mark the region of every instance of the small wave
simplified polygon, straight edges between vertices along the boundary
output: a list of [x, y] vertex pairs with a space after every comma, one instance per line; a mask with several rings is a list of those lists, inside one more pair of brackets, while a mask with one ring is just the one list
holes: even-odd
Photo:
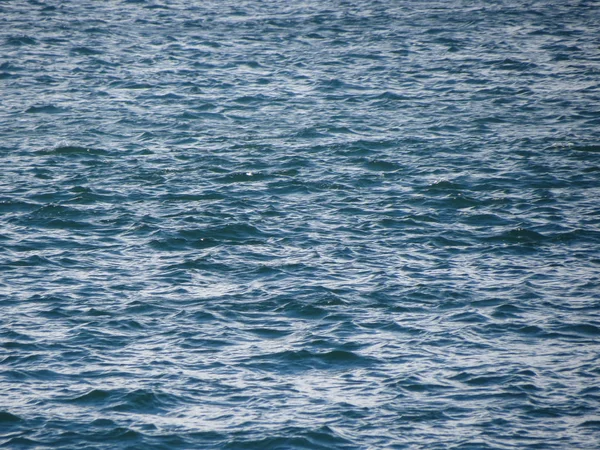
[[477, 326], [473, 328], [483, 335], [496, 336], [501, 335], [505, 335], [508, 333], [519, 335], [525, 338], [538, 339], [538, 338], [547, 339], [557, 337], [557, 334], [548, 331], [540, 326], [520, 323], [488, 323], [486, 324], [477, 325]]
[[128, 442], [141, 440], [145, 436], [140, 432], [135, 430], [127, 427], [116, 426], [108, 430], [104, 433], [99, 434], [98, 437], [101, 441], [114, 442], [115, 446], [124, 442]]
[[559, 326], [555, 328], [556, 331], [561, 333], [574, 335], [584, 337], [589, 337], [600, 336], [600, 326], [592, 324], [581, 323], [583, 324], [567, 324]]
[[501, 60], [495, 60], [486, 62], [487, 65], [491, 65], [497, 70], [520, 71], [525, 71], [534, 69], [538, 66], [536, 64], [530, 61], [523, 61], [510, 58], [506, 58]]
[[52, 266], [56, 264], [51, 260], [45, 257], [37, 255], [32, 255], [25, 258], [11, 260], [3, 263], [8, 267], [37, 267]]
[[451, 315], [448, 319], [451, 321], [454, 321], [468, 323], [486, 323], [489, 319], [485, 316], [475, 311], [469, 311], [467, 312], [462, 312]]
[[76, 230], [80, 230], [89, 229], [95, 227], [91, 223], [83, 221], [70, 220], [66, 219], [52, 218], [54, 219], [47, 220], [43, 222], [37, 222], [37, 226], [42, 226], [49, 229]]
[[570, 150], [582, 152], [599, 153], [600, 153], [600, 144], [598, 145], [576, 145], [568, 147]]
[[584, 428], [590, 428], [599, 429], [600, 431], [600, 419], [593, 419], [591, 420], [585, 420], [581, 422], [578, 426]]
[[128, 81], [113, 81], [110, 87], [121, 89], [140, 90], [155, 89], [159, 86], [149, 83], [138, 82]]
[[19, 436], [15, 437], [12, 437], [6, 440], [0, 441], [0, 445], [7, 448], [40, 448], [43, 446], [44, 442], [37, 440], [28, 438], [26, 437]]
[[576, 229], [562, 233], [557, 233], [549, 235], [549, 239], [553, 242], [560, 243], [566, 243], [568, 244], [584, 242], [586, 243], [595, 242], [600, 242], [600, 230], [590, 229], [580, 229]]
[[461, 217], [461, 222], [465, 223], [470, 225], [483, 227], [498, 226], [505, 226], [511, 223], [510, 220], [496, 214], [490, 213], [485, 214], [475, 213], [465, 217]]
[[20, 46], [37, 45], [37, 41], [35, 38], [28, 36], [24, 35], [20, 35], [18, 36], [9, 36], [5, 41], [6, 45], [15, 46]]
[[232, 224], [219, 227], [211, 227], [196, 229], [185, 229], [169, 236], [152, 239], [149, 244], [156, 249], [172, 251], [181, 250], [187, 248], [203, 249], [213, 247], [219, 245], [255, 245], [262, 244], [268, 236], [257, 228], [246, 224]]
[[149, 245], [156, 250], [169, 251], [179, 251], [187, 248], [202, 249], [214, 247], [220, 244], [220, 242], [207, 238], [201, 238], [193, 240], [181, 238], [173, 237], [172, 238], [160, 239], [154, 239], [149, 242]]
[[108, 409], [116, 411], [139, 412], [157, 412], [163, 410], [167, 407], [178, 402], [177, 398], [169, 394], [146, 389], [138, 389], [130, 391], [121, 389], [109, 390], [95, 388], [83, 394], [68, 398], [63, 398], [62, 402], [78, 404], [95, 405], [103, 409]]
[[300, 369], [305, 370], [317, 369], [322, 370], [346, 370], [357, 367], [368, 367], [375, 363], [375, 360], [369, 357], [362, 356], [354, 352], [342, 350], [333, 350], [325, 352], [313, 352], [306, 350], [289, 350], [280, 352], [251, 358], [251, 365], [257, 365], [265, 369], [269, 368], [286, 367], [290, 370], [295, 371]]
[[272, 177], [268, 176], [270, 175], [260, 172], [254, 172], [250, 171], [242, 172], [241, 171], [228, 174], [218, 179], [221, 183], [235, 183], [254, 182], [261, 181]]
[[108, 152], [104, 150], [91, 147], [87, 147], [76, 145], [58, 145], [51, 148], [38, 151], [37, 153], [41, 155], [45, 155], [78, 156], [105, 156], [109, 154]]
[[250, 328], [245, 330], [245, 331], [256, 335], [262, 338], [269, 339], [279, 339], [286, 336], [290, 335], [292, 332], [292, 330], [284, 329], [285, 330], [280, 329], [265, 327], [258, 327], [254, 328]]
[[34, 219], [56, 219], [61, 220], [82, 218], [88, 216], [87, 212], [63, 205], [55, 203], [49, 203], [38, 208], [27, 215], [27, 219], [31, 220]]
[[0, 411], [0, 424], [12, 424], [16, 423], [21, 422], [24, 420], [18, 416], [6, 411]]
[[210, 227], [198, 229], [187, 229], [181, 230], [178, 234], [186, 239], [190, 239], [194, 240], [199, 239], [211, 239], [217, 241], [231, 241], [240, 242], [251, 241], [268, 237], [268, 235], [259, 229], [251, 225], [243, 223], [232, 224], [216, 227]]
[[519, 227], [503, 233], [499, 235], [486, 238], [489, 242], [496, 242], [508, 244], [532, 244], [541, 243], [547, 240], [547, 237], [534, 231]]
[[494, 309], [493, 314], [492, 312], [492, 317], [505, 319], [510, 318], [520, 318], [524, 311], [520, 308], [514, 305], [508, 304], [502, 304]]
[[33, 114], [59, 114], [67, 112], [69, 110], [50, 104], [46, 105], [32, 106], [26, 109], [24, 113]]
[[309, 319], [313, 319], [322, 318], [326, 317], [329, 313], [326, 309], [314, 305], [308, 304], [300, 304], [296, 302], [289, 302], [278, 308], [277, 311], [284, 312], [287, 316]]
[[463, 190], [466, 186], [447, 180], [439, 180], [429, 184], [426, 188], [426, 190], [433, 191], [458, 191]]
[[307, 127], [295, 133], [294, 136], [298, 138], [311, 139], [317, 139], [324, 138], [330, 136], [330, 134], [322, 131], [326, 131], [320, 128], [312, 127]]
[[274, 98], [269, 97], [262, 94], [259, 94], [255, 95], [251, 95], [241, 96], [234, 99], [233, 101], [237, 103], [244, 104], [253, 104], [258, 103], [271, 102], [275, 100]]
[[37, 208], [38, 206], [34, 203], [18, 200], [14, 200], [8, 199], [10, 200], [0, 200], [0, 213], [17, 212], [27, 212]]
[[14, 73], [6, 72], [2, 71], [1, 73], [0, 71], [0, 80], [3, 80], [13, 78], [18, 78], [21, 76], [19, 75]]
[[187, 113], [191, 116], [188, 118], [192, 118], [201, 119], [215, 121], [226, 121], [230, 120], [229, 117], [221, 113], [211, 112], [197, 112], [193, 113]]
[[416, 377], [412, 377], [408, 380], [403, 380], [400, 382], [394, 382], [394, 388], [398, 388], [409, 392], [418, 393], [431, 393], [435, 392], [448, 391], [452, 390], [452, 387], [447, 385], [423, 382], [420, 380], [414, 378]]
[[375, 100], [400, 101], [412, 100], [411, 99], [411, 98], [405, 95], [389, 91], [387, 91], [374, 97]]
[[178, 399], [174, 396], [145, 389], [138, 389], [119, 397], [119, 403], [111, 408], [116, 411], [131, 412], [155, 412], [164, 411], [169, 405], [178, 404]]
[[80, 403], [84, 404], [99, 403], [103, 402], [110, 398], [112, 394], [110, 391], [99, 389], [92, 389], [92, 390], [82, 395], [76, 397], [69, 400], [69, 402], [74, 403]]
[[76, 46], [71, 49], [70, 52], [75, 55], [99, 55], [105, 53], [99, 49], [82, 46]]
[[276, 436], [264, 437], [256, 439], [234, 439], [225, 445], [224, 449], [236, 450], [239, 449], [269, 449], [273, 450], [286, 449], [329, 450], [333, 449], [348, 450], [353, 450], [357, 448], [352, 442], [346, 438], [341, 436], [328, 426], [323, 426], [315, 429], [287, 428], [278, 432]]
[[399, 170], [401, 167], [399, 164], [389, 161], [378, 159], [370, 159], [365, 162], [365, 167], [369, 170], [380, 172], [391, 172]]

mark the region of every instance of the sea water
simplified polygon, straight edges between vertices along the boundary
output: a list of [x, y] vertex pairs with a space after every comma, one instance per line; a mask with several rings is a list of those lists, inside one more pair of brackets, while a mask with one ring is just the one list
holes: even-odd
[[600, 449], [600, 2], [591, 0], [461, 0], [145, 1], [3, 0], [0, 9], [0, 446], [8, 448], [135, 449]]

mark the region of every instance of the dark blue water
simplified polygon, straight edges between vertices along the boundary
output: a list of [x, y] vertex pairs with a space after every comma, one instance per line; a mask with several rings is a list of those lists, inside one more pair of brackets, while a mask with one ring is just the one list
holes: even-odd
[[3, 1], [0, 8], [0, 447], [13, 448], [132, 449], [598, 449], [600, 439], [600, 2], [575, 0], [421, 1], [414, 0], [250, 1]]

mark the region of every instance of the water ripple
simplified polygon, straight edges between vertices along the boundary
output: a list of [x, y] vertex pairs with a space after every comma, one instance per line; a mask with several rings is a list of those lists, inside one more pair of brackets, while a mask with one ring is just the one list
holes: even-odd
[[600, 219], [598, 176], [600, 169], [598, 34], [600, 19], [595, 1], [478, 2], [340, 1], [203, 2], [128, 0], [117, 2], [33, 1], [0, 3], [1, 152], [5, 160], [0, 181], [0, 445], [9, 448], [254, 448], [258, 449], [461, 448], [596, 448], [599, 441]]

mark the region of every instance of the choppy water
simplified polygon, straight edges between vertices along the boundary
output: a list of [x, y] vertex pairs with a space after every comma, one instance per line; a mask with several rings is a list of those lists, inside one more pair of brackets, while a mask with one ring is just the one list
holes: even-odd
[[600, 448], [600, 4], [596, 1], [395, 1], [209, 1], [28, 1], [0, 1], [0, 268], [0, 445], [9, 448], [164, 449]]

